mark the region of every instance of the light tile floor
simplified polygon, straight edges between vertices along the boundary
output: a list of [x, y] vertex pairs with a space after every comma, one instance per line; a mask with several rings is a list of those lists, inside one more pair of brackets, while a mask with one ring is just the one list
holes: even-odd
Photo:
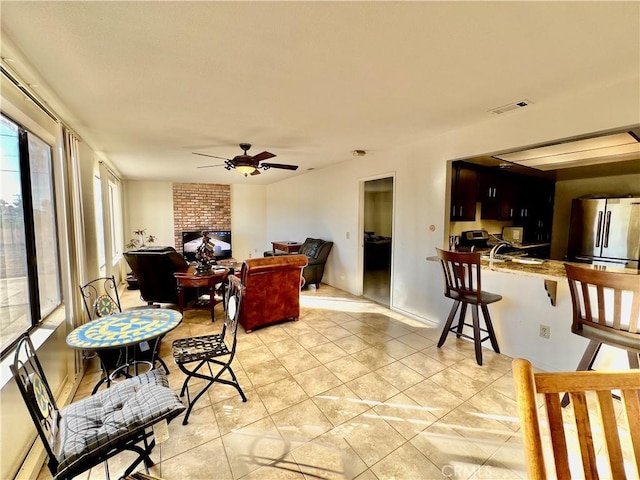
[[[185, 427], [180, 416], [169, 424], [170, 438], [154, 448], [150, 473], [168, 480], [197, 479], [356, 479], [360, 480], [393, 479], [419, 480], [434, 478], [526, 478], [511, 372], [511, 359], [484, 348], [484, 366], [475, 364], [472, 343], [450, 336], [442, 349], [435, 347], [441, 329], [429, 327], [383, 307], [328, 286], [303, 291], [301, 320], [270, 326], [247, 334], [239, 327], [238, 350], [233, 366], [249, 402], [243, 403], [234, 388], [216, 383], [197, 403]], [[171, 340], [220, 330], [222, 311], [218, 312], [219, 319], [212, 324], [207, 311], [187, 311], [180, 326], [164, 338], [160, 352], [170, 369], [169, 382], [178, 391], [185, 375], [176, 367], [171, 356]], [[87, 396], [100, 375], [96, 367], [85, 375], [75, 399]], [[109, 462], [114, 479], [132, 457], [125, 452]], [[125, 291], [122, 300], [124, 308], [141, 304], [136, 291]], [[80, 478], [99, 479], [106, 477], [102, 466]], [[45, 467], [38, 478], [51, 478]]]

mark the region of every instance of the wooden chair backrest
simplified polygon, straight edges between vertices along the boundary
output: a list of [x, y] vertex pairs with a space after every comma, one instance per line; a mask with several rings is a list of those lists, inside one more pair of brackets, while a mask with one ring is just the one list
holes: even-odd
[[480, 302], [481, 292], [481, 280], [480, 253], [474, 252], [452, 252], [436, 248], [443, 272], [445, 281], [445, 296], [452, 298], [452, 291], [464, 296], [475, 296]]
[[[619, 479], [638, 477], [640, 470], [640, 374], [636, 371], [604, 372], [588, 371], [553, 373], [534, 373], [529, 361], [522, 359], [514, 359], [512, 366], [523, 441], [529, 480], [543, 480], [553, 476], [547, 474], [543, 450], [552, 454], [557, 479], [580, 478], [599, 478], [598, 469], [605, 469], [607, 464], [611, 472], [599, 472], [603, 477]], [[620, 390], [622, 410], [618, 416], [612, 392]], [[569, 392], [572, 406], [565, 409], [561, 408], [561, 398], [565, 392]], [[546, 411], [548, 430], [543, 437], [539, 416]], [[579, 455], [573, 456], [567, 446], [575, 443], [579, 446]], [[535, 399], [540, 394], [546, 406], [544, 410], [539, 409]], [[599, 455], [605, 455], [609, 462], [596, 463], [596, 450]], [[599, 434], [604, 438], [604, 448], [598, 449]], [[568, 421], [571, 407], [575, 418], [575, 423]], [[581, 464], [583, 471], [575, 471]], [[543, 448], [546, 443], [550, 448]]]
[[573, 310], [572, 331], [581, 331], [584, 325], [605, 331], [612, 331], [623, 336], [635, 338], [640, 342], [640, 275], [621, 273], [616, 273], [565, 264], [566, 271], [571, 295]]

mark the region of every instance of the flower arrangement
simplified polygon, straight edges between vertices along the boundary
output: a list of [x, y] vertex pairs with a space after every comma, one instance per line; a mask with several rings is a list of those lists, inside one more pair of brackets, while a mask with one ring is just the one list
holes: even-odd
[[151, 244], [155, 242], [155, 236], [151, 235], [146, 235], [146, 229], [138, 229], [133, 232], [135, 236], [134, 238], [130, 239], [126, 246], [127, 249], [130, 250], [138, 248], [143, 247], [148, 243]]

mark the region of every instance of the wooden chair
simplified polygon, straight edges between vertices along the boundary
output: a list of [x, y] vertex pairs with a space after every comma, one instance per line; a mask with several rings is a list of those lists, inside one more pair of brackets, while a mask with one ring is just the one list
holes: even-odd
[[[639, 369], [640, 337], [640, 276], [633, 274], [615, 273], [565, 264], [573, 308], [572, 333], [586, 338], [590, 341], [577, 367], [578, 371], [590, 370], [603, 343], [627, 351], [630, 368]], [[563, 406], [568, 403], [568, 397], [564, 397]]]
[[[550, 458], [546, 465], [543, 451], [552, 457], [555, 473], [558, 479], [578, 478], [595, 479], [600, 475], [615, 479], [638, 478], [640, 470], [640, 374], [628, 371], [614, 372], [584, 372], [534, 373], [529, 361], [522, 359], [514, 359], [512, 366], [528, 476], [529, 480], [546, 480], [554, 475], [547, 475], [547, 467], [551, 462]], [[570, 421], [570, 410], [561, 408], [560, 395], [569, 391], [575, 422]], [[619, 389], [622, 407], [619, 416], [612, 393]], [[536, 403], [536, 395], [541, 395], [546, 408], [542, 411]], [[569, 447], [575, 443], [579, 452], [573, 455]], [[546, 422], [539, 420], [546, 410]], [[542, 433], [545, 422], [548, 426], [548, 432]]]
[[[457, 337], [464, 337], [474, 340], [477, 365], [482, 365], [482, 343], [488, 339], [496, 353], [500, 353], [498, 344], [492, 324], [487, 305], [503, 299], [500, 295], [487, 292], [481, 290], [481, 276], [480, 253], [465, 253], [453, 252], [436, 249], [442, 266], [445, 282], [445, 296], [454, 300], [454, 302], [438, 343], [438, 349], [444, 344], [449, 331], [455, 332]], [[468, 303], [472, 305], [472, 316], [473, 324], [464, 323]], [[482, 311], [486, 328], [480, 328], [478, 306]], [[465, 325], [473, 328], [473, 337], [462, 333]], [[457, 325], [451, 326], [459, 307], [462, 306]], [[481, 332], [487, 333], [485, 337], [481, 339]]]

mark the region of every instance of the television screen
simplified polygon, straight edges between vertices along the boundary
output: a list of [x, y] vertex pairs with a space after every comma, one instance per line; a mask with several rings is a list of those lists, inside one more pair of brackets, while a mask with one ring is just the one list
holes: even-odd
[[[231, 231], [217, 231], [207, 230], [211, 242], [215, 247], [214, 251], [216, 259], [224, 259], [232, 257], [231, 237]], [[203, 239], [202, 230], [197, 231], [188, 231], [182, 232], [183, 248], [183, 255], [188, 262], [196, 261], [196, 252], [198, 248], [202, 243]]]

